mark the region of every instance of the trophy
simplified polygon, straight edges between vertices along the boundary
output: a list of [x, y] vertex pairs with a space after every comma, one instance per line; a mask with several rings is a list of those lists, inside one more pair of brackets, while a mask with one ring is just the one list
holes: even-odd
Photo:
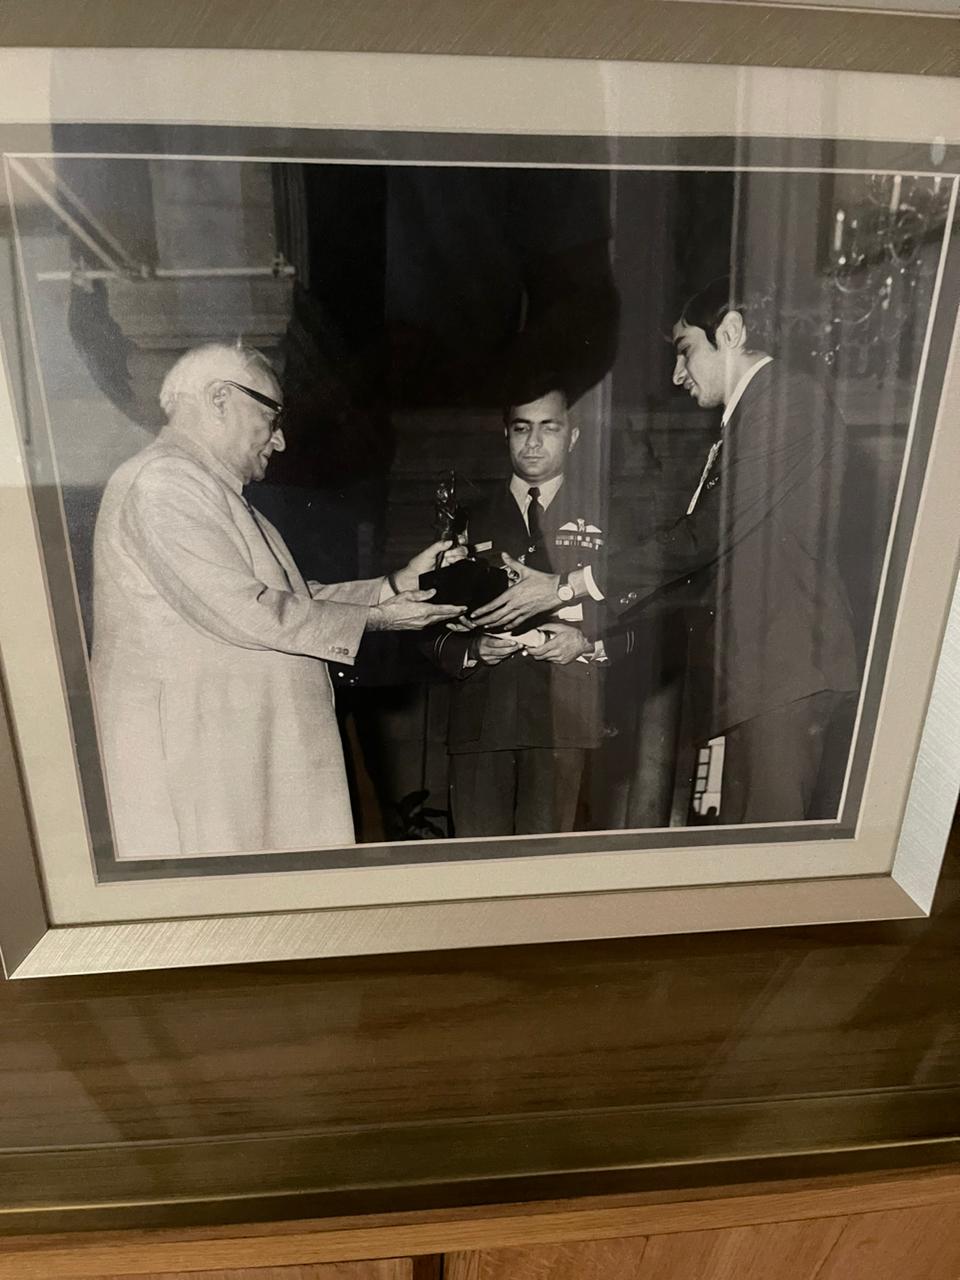
[[[469, 612], [478, 609], [505, 591], [511, 582], [506, 569], [483, 558], [471, 546], [468, 556], [447, 565], [443, 564], [444, 552], [440, 554], [435, 569], [419, 577], [420, 588], [435, 590], [434, 600], [441, 604], [465, 605]], [[435, 528], [439, 539], [454, 542], [461, 541], [468, 525], [468, 511], [457, 500], [457, 481], [455, 471], [449, 470], [440, 476], [435, 493]]]
[[468, 516], [467, 509], [458, 503], [456, 492], [456, 471], [450, 470], [441, 475], [436, 488], [434, 505], [435, 515], [434, 525], [438, 539], [456, 541], [467, 530]]

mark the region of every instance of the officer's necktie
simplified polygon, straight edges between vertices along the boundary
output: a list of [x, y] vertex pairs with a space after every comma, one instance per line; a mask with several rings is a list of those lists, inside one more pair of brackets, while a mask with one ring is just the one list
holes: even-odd
[[544, 555], [542, 519], [545, 510], [540, 502], [540, 489], [536, 485], [528, 489], [529, 501], [527, 512], [527, 520], [529, 535], [529, 542], [525, 559], [525, 563], [532, 567], [539, 567], [537, 562], [543, 560]]

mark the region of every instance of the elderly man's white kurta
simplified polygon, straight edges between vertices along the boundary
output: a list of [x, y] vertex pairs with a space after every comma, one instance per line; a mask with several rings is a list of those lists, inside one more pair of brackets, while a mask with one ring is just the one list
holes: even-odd
[[354, 843], [347, 783], [327, 661], [354, 662], [371, 605], [378, 599], [383, 579], [326, 586], [305, 583], [279, 533], [244, 501], [239, 482], [197, 443], [167, 427], [158, 440], [119, 468], [106, 488], [95, 532], [93, 675], [104, 763], [118, 858], [308, 849]]

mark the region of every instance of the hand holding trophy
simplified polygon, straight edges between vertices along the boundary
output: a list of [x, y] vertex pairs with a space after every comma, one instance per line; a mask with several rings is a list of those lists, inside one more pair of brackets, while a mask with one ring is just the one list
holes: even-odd
[[[441, 551], [434, 569], [421, 575], [419, 582], [421, 588], [435, 590], [434, 603], [461, 605], [473, 611], [507, 590], [509, 579], [505, 568], [480, 557], [471, 546], [465, 556], [452, 563], [445, 563], [446, 554]], [[435, 497], [435, 527], [439, 538], [446, 542], [461, 543], [466, 536], [468, 525], [468, 511], [457, 500], [455, 472], [451, 470], [442, 474], [437, 485]]]

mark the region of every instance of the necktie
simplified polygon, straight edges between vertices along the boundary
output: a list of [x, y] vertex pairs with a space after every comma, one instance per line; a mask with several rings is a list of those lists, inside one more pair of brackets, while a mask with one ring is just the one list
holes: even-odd
[[697, 487], [689, 503], [686, 514], [690, 516], [696, 507], [704, 487], [708, 480], [714, 467], [723, 442], [722, 437], [711, 446]]
[[535, 559], [543, 559], [543, 539], [542, 518], [544, 514], [544, 509], [539, 500], [540, 496], [540, 489], [536, 485], [528, 489], [529, 501], [527, 509], [527, 521], [529, 533], [529, 541], [525, 561], [529, 565]]

